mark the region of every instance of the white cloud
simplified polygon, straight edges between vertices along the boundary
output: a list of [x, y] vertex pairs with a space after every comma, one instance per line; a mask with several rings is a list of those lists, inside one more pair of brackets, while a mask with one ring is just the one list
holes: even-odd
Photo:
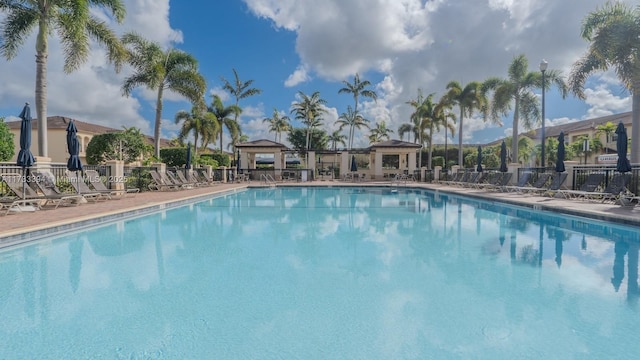
[[[581, 22], [586, 14], [601, 4], [600, 0], [571, 0], [567, 1], [537, 0], [491, 0], [487, 2], [474, 0], [438, 1], [398, 0], [306, 1], [244, 0], [249, 9], [258, 16], [272, 21], [275, 27], [296, 32], [296, 50], [305, 66], [304, 75], [312, 72], [321, 78], [332, 81], [345, 79], [357, 72], [362, 75], [369, 71], [380, 72], [384, 79], [375, 88], [382, 93], [378, 102], [388, 107], [391, 115], [390, 126], [393, 130], [408, 120], [411, 109], [403, 103], [415, 97], [418, 88], [442, 95], [449, 80], [457, 80], [464, 84], [474, 80], [481, 81], [491, 76], [506, 77], [507, 67], [514, 56], [524, 53], [530, 61], [530, 70], [535, 71], [540, 58], [548, 59], [551, 69], [559, 69], [566, 75], [574, 61], [585, 51], [588, 44], [579, 37]], [[594, 116], [625, 107], [590, 103], [595, 108], [586, 116]], [[470, 128], [465, 130], [465, 138], [473, 136], [475, 131], [491, 125], [469, 121]], [[601, 79], [617, 83], [615, 76]], [[509, 126], [511, 119], [506, 117], [505, 125]], [[594, 101], [607, 100], [593, 97]]]
[[590, 107], [585, 117], [583, 118], [587, 119], [596, 117], [605, 116], [631, 110], [631, 97], [629, 96], [623, 97], [614, 95], [606, 85], [602, 84], [593, 89], [585, 89], [586, 102]]
[[311, 78], [307, 72], [307, 67], [304, 65], [299, 65], [296, 69], [285, 81], [284, 85], [287, 87], [292, 87], [296, 86], [301, 83], [311, 80]]

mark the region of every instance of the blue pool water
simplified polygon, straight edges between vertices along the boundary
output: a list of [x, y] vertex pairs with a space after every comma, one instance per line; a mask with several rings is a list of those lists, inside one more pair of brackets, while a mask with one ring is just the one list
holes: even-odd
[[423, 190], [368, 188], [302, 188], [254, 189], [0, 252], [0, 359], [500, 359], [581, 359], [634, 358], [638, 353], [638, 229], [439, 194]]

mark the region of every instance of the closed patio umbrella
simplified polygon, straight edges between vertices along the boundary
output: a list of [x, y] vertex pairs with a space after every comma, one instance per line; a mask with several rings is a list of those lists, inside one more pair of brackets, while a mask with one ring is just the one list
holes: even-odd
[[186, 160], [185, 165], [185, 169], [191, 169], [192, 156], [191, 151], [191, 145], [190, 142], [187, 146]]
[[565, 170], [564, 160], [565, 156], [565, 149], [564, 134], [565, 133], [561, 132], [558, 137], [558, 145], [556, 162], [555, 171], [559, 173], [564, 172]]
[[628, 139], [626, 130], [622, 122], [620, 122], [615, 132], [618, 136], [617, 139], [617, 149], [618, 157], [616, 169], [619, 172], [623, 173], [631, 171], [631, 166], [627, 156]]
[[508, 171], [508, 168], [506, 163], [507, 155], [507, 149], [505, 141], [503, 141], [501, 145], [500, 156], [500, 166], [499, 171], [504, 173]]
[[355, 157], [355, 155], [352, 155], [350, 171], [353, 172], [357, 172], [357, 165]]
[[76, 181], [81, 181], [77, 174], [78, 171], [82, 171], [83, 167], [79, 157], [80, 145], [77, 135], [77, 129], [75, 125], [74, 121], [70, 121], [67, 127], [67, 145], [70, 156], [67, 163], [67, 170], [76, 172]]
[[187, 148], [185, 166], [185, 176], [186, 176], [189, 169], [191, 169], [192, 156], [191, 151], [191, 145], [192, 144], [188, 143]]
[[27, 102], [19, 116], [23, 120], [21, 121], [20, 140], [20, 149], [18, 155], [16, 164], [23, 168], [23, 191], [22, 198], [25, 198], [26, 194], [26, 168], [34, 165], [35, 160], [30, 150], [31, 142], [31, 124], [32, 118], [31, 118], [29, 105]]
[[482, 164], [482, 150], [480, 146], [478, 146], [477, 164], [476, 172], [481, 172], [483, 171]]

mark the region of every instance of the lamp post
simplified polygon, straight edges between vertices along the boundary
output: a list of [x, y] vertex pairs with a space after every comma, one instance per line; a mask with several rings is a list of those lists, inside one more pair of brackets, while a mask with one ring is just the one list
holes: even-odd
[[543, 59], [540, 64], [540, 70], [542, 74], [542, 101], [541, 112], [542, 120], [541, 135], [542, 139], [541, 148], [541, 164], [543, 168], [546, 166], [545, 161], [545, 72], [547, 69], [548, 64], [546, 60]]

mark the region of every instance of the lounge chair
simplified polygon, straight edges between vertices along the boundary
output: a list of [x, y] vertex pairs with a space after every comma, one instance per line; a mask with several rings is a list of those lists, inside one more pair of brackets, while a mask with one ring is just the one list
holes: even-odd
[[502, 187], [502, 191], [511, 192], [515, 192], [519, 191], [519, 189], [526, 187], [527, 187], [530, 182], [532, 176], [532, 172], [523, 172], [519, 179], [517, 184], [513, 186], [506, 186]]
[[555, 194], [559, 191], [566, 179], [568, 175], [567, 173], [554, 173], [549, 184], [549, 186], [541, 191], [540, 195], [547, 196], [555, 196]]
[[84, 178], [78, 177], [77, 173], [73, 172], [68, 172], [67, 177], [72, 186], [77, 194], [84, 196], [87, 200], [98, 201], [111, 199], [110, 193], [105, 193], [92, 190], [84, 181]]
[[590, 173], [587, 177], [585, 181], [581, 186], [579, 190], [558, 190], [556, 193], [567, 199], [584, 198], [590, 194], [595, 193], [597, 189], [601, 186], [605, 178], [605, 173]]
[[220, 184], [222, 182], [218, 180], [217, 180], [213, 177], [208, 174], [209, 173], [204, 170], [200, 170], [202, 171], [194, 171], [195, 176], [201, 180], [199, 181], [206, 183], [210, 185], [216, 184]]
[[[41, 204], [47, 200], [43, 196], [39, 195], [28, 185], [25, 186], [23, 190], [23, 176], [16, 173], [11, 173], [7, 174], [2, 174], [1, 180], [16, 196], [7, 196], [0, 198], [0, 213], [6, 215], [13, 212], [32, 211], [41, 209]], [[23, 191], [25, 195], [23, 196]]]
[[170, 183], [183, 189], [192, 189], [195, 185], [187, 182], [182, 182], [175, 173], [171, 171], [167, 171], [165, 174], [161, 174], [161, 176], [165, 175], [166, 176], [165, 180], [169, 183]]
[[626, 185], [630, 182], [631, 177], [629, 174], [617, 173], [612, 178], [607, 185], [602, 191], [593, 191], [591, 192], [587, 191], [576, 193], [575, 197], [579, 199], [594, 200], [601, 200], [601, 202], [610, 201], [615, 203], [621, 200], [622, 195], [629, 192]]
[[173, 172], [170, 173], [175, 176], [178, 181], [182, 184], [187, 184], [191, 186], [192, 187], [198, 187], [202, 185], [197, 181], [188, 179], [184, 176], [184, 175], [181, 169], [177, 169]]
[[529, 186], [519, 187], [521, 188], [516, 189], [517, 192], [524, 193], [529, 193], [536, 192], [540, 191], [545, 188], [545, 186], [551, 177], [551, 174], [545, 173], [540, 173], [535, 181]]
[[61, 205], [69, 206], [73, 205], [77, 206], [84, 201], [85, 202], [90, 200], [97, 201], [96, 195], [89, 195], [88, 198], [80, 194], [71, 194], [60, 191], [56, 185], [51, 174], [43, 172], [33, 172], [32, 177], [39, 191], [43, 194], [46, 201], [41, 206], [52, 206], [57, 209]]
[[177, 190], [181, 188], [181, 187], [170, 182], [163, 177], [155, 170], [150, 170], [149, 172], [152, 177], [152, 182], [148, 186], [150, 190], [164, 191], [169, 190]]
[[109, 194], [112, 199], [119, 199], [125, 197], [134, 197], [141, 189], [135, 188], [129, 188], [120, 190], [118, 189], [108, 189], [105, 185], [101, 180], [99, 175], [97, 171], [93, 170], [86, 170], [85, 173], [88, 179], [90, 184], [96, 192], [105, 193]]
[[503, 173], [499, 172], [492, 172], [494, 173], [489, 173], [484, 177], [483, 181], [481, 181], [474, 185], [473, 187], [479, 189], [490, 188], [495, 187], [502, 178]]

